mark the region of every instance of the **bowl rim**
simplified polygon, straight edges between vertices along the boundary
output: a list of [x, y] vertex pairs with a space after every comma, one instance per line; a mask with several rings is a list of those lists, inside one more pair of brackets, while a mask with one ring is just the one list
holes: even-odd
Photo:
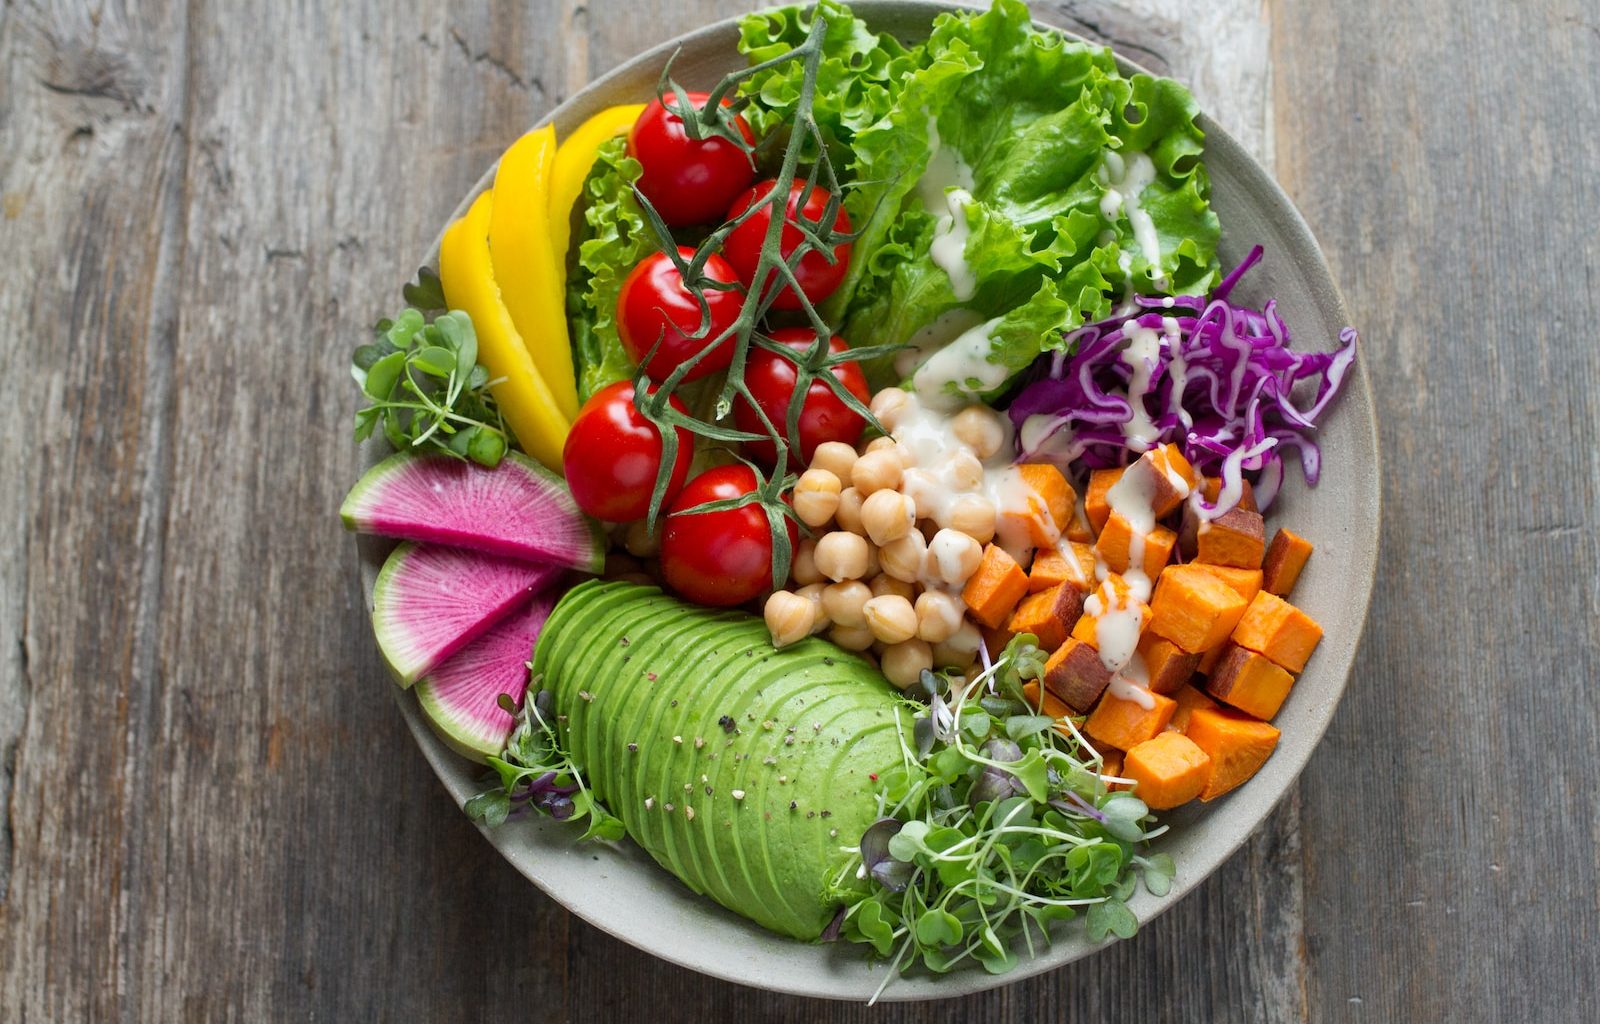
[[[1366, 628], [1379, 552], [1378, 524], [1381, 520], [1381, 447], [1366, 360], [1358, 359], [1335, 416], [1365, 415], [1359, 433], [1370, 441], [1371, 471], [1356, 480], [1368, 484], [1362, 501], [1372, 509], [1365, 561], [1351, 566], [1351, 577], [1358, 579], [1359, 628], [1346, 645], [1331, 695], [1314, 710], [1311, 730], [1297, 724], [1294, 743], [1281, 745], [1270, 763], [1281, 783], [1275, 793], [1257, 792], [1249, 810], [1235, 807], [1201, 871], [1182, 870], [1167, 894], [1156, 899], [1140, 888], [1130, 904], [1142, 929], [1210, 877], [1249, 840], [1294, 787], [1326, 731], [1348, 685]], [[824, 991], [770, 974], [756, 981], [733, 965], [712, 959], [697, 959], [677, 947], [651, 948], [612, 921], [591, 912], [577, 894], [561, 894], [537, 874], [534, 863], [518, 849], [521, 834], [478, 826], [480, 832], [514, 868], [560, 906], [607, 934], [667, 962], [722, 980], [781, 994], [833, 1000], [864, 1001], [880, 981], [883, 961], [873, 961], [859, 983]], [[1351, 323], [1345, 305], [1318, 241], [1301, 213], [1270, 172], [1202, 110], [1195, 121], [1205, 134], [1205, 157], [1208, 167], [1218, 154], [1240, 174], [1240, 182], [1255, 198], [1271, 205], [1271, 219], [1280, 223], [1290, 246], [1273, 259], [1311, 272], [1318, 303], [1340, 323]], [[1001, 976], [975, 970], [934, 977], [907, 976], [896, 980], [878, 998], [882, 1001], [912, 1001], [974, 994], [1028, 979], [1096, 954], [1113, 943], [1060, 942]], [[566, 120], [587, 98], [637, 74], [642, 67], [658, 67], [677, 50], [692, 52], [708, 44], [732, 46], [741, 13], [687, 31], [633, 56], [586, 84], [529, 126], [528, 131]], [[394, 686], [391, 692], [412, 735], [437, 776], [459, 808], [472, 792], [452, 779], [466, 762], [433, 733], [411, 693]], [[936, 16], [949, 11], [982, 12], [988, 6], [939, 0], [852, 0], [851, 12], [876, 28], [882, 22], [916, 18], [930, 25]], [[372, 612], [372, 589], [378, 567], [393, 544], [378, 537], [357, 537], [357, 561], [365, 609]], [[469, 189], [431, 242], [418, 266], [436, 266], [444, 230], [493, 184], [497, 159]], [[360, 447], [363, 472], [392, 452], [376, 435]], [[706, 898], [695, 896], [711, 914], [754, 929], [760, 928]], [[1104, 45], [1035, 16], [1033, 26], [1091, 45]], [[1156, 74], [1111, 49], [1122, 74]], [[645, 859], [666, 881], [671, 876]]]

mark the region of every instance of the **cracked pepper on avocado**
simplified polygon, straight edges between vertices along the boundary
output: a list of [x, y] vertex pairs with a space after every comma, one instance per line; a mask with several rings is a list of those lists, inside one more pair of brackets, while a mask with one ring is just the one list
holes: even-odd
[[658, 94], [598, 114], [564, 139], [548, 126], [521, 137], [405, 296], [408, 306], [355, 353], [354, 374], [370, 404], [356, 415], [357, 440], [380, 433], [396, 453], [365, 474], [340, 510], [348, 528], [399, 540], [374, 588], [374, 627], [383, 655], [445, 743], [492, 769], [468, 813], [492, 826], [527, 812], [587, 824], [581, 838], [636, 843], [685, 886], [796, 940], [862, 942], [899, 970], [1008, 969], [1067, 926], [1127, 937], [1137, 925], [1125, 903], [1139, 884], [1162, 896], [1179, 866], [1159, 850], [1154, 812], [1219, 797], [1249, 780], [1275, 749], [1274, 718], [1319, 643], [1321, 628], [1290, 600], [1313, 544], [1267, 521], [1292, 449], [1308, 484], [1318, 480], [1317, 426], [1355, 360], [1353, 330], [1329, 352], [1297, 351], [1276, 308], [1234, 298], [1259, 249], [1225, 273], [1194, 101], [1175, 81], [1120, 73], [1109, 51], [1036, 29], [1020, 1], [997, 0], [989, 11], [942, 14], [915, 46], [875, 33], [835, 1], [745, 16], [737, 45], [749, 64], [705, 93], [683, 89], [665, 67]]

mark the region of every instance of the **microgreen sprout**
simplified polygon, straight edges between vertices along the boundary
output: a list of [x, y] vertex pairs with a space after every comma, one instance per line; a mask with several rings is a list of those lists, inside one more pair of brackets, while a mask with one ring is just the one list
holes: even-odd
[[915, 706], [911, 744], [902, 736], [902, 763], [882, 776], [879, 793], [880, 818], [867, 831], [834, 881], [846, 909], [838, 929], [840, 937], [869, 945], [891, 962], [884, 983], [916, 964], [941, 973], [971, 958], [996, 974], [1016, 965], [1018, 946], [1030, 952], [1050, 941], [1054, 924], [1082, 914], [1091, 941], [1132, 934], [1138, 923], [1126, 906], [1140, 877], [1153, 895], [1169, 892], [1173, 871], [1170, 857], [1144, 853], [1146, 841], [1159, 833], [1145, 804], [1129, 793], [1110, 789], [1102, 758], [1066, 728], [1023, 699], [1023, 683], [1042, 676], [1042, 658], [1034, 637], [1022, 634], [969, 683], [928, 672], [921, 679], [928, 701]]
[[488, 370], [477, 362], [477, 338], [469, 315], [460, 311], [443, 312], [444, 297], [436, 276], [425, 270], [405, 290], [406, 301], [412, 304], [391, 320], [385, 319], [375, 325], [376, 340], [355, 350], [350, 372], [371, 403], [356, 413], [355, 440], [364, 442], [381, 425], [385, 437], [396, 451], [429, 449], [494, 467], [507, 450], [508, 439], [499, 408], [488, 389], [493, 383]]
[[493, 772], [484, 779], [489, 788], [468, 800], [464, 808], [469, 818], [492, 828], [534, 809], [562, 821], [576, 821], [588, 816], [590, 825], [581, 838], [617, 841], [625, 835], [623, 821], [608, 812], [588, 790], [581, 772], [559, 744], [555, 731], [551, 692], [537, 689], [536, 678], [520, 709], [503, 693], [500, 698], [501, 708], [517, 720], [501, 756], [486, 759]]

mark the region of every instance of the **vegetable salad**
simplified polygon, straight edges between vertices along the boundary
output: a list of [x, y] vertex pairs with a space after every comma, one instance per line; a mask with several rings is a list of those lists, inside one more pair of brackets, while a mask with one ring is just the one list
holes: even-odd
[[376, 596], [379, 645], [445, 741], [495, 772], [468, 812], [492, 825], [526, 811], [590, 820], [587, 838], [635, 841], [685, 886], [797, 939], [860, 941], [902, 970], [1007, 969], [1077, 917], [1095, 940], [1137, 927], [1125, 903], [1139, 884], [1160, 896], [1181, 867], [1152, 848], [1158, 811], [1220, 797], [1248, 781], [1274, 751], [1277, 714], [1321, 640], [1321, 627], [1289, 600], [1313, 543], [1266, 520], [1293, 450], [1309, 484], [1320, 474], [1316, 432], [1356, 358], [1353, 330], [1330, 352], [1297, 352], [1272, 301], [1256, 309], [1234, 297], [1261, 250], [1225, 274], [1194, 99], [1172, 80], [1121, 73], [1109, 51], [1035, 28], [1019, 0], [936, 17], [925, 40], [909, 44], [873, 30], [838, 2], [745, 16], [737, 45], [748, 66], [697, 92], [663, 68], [657, 93], [600, 113], [563, 140], [546, 127], [518, 139], [501, 159], [494, 183], [446, 233], [438, 267], [407, 290], [408, 307], [356, 354], [355, 375], [372, 404], [357, 416], [358, 440], [378, 432], [399, 453], [369, 474], [345, 502], [347, 526], [403, 540]]

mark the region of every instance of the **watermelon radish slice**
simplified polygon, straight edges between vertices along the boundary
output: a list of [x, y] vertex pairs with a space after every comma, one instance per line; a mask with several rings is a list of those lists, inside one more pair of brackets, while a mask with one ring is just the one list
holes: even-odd
[[581, 513], [563, 481], [534, 460], [512, 451], [492, 470], [444, 455], [396, 454], [370, 469], [348, 494], [339, 512], [347, 529], [406, 540], [444, 544], [517, 559], [554, 563], [597, 574], [603, 567], [604, 542], [597, 526]]
[[493, 625], [527, 604], [530, 595], [549, 586], [564, 570], [559, 566], [514, 560], [463, 549], [403, 543], [392, 552], [378, 575], [373, 592], [373, 623], [380, 650], [403, 687], [408, 686], [488, 631]]
[[458, 753], [482, 763], [487, 756], [501, 754], [515, 721], [499, 704], [500, 694], [508, 694], [519, 709], [526, 691], [533, 645], [558, 596], [555, 592], [537, 595], [529, 605], [503, 620], [415, 685], [415, 692], [424, 715], [440, 738]]

